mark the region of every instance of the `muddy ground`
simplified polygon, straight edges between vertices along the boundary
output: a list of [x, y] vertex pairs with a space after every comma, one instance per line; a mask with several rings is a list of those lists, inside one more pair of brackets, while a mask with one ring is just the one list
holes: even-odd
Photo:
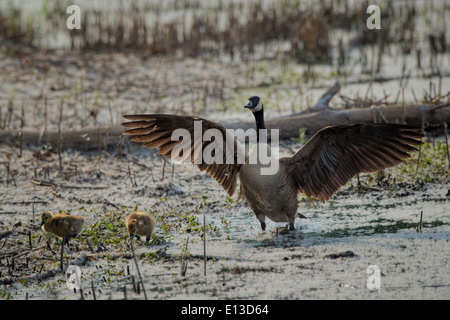
[[[144, 299], [142, 288], [140, 294], [134, 293], [133, 280], [138, 280], [123, 222], [127, 214], [136, 208], [154, 214], [158, 221], [155, 238], [148, 247], [142, 241], [134, 244], [148, 299], [448, 299], [450, 290], [449, 275], [449, 187], [447, 182], [398, 187], [378, 186], [363, 179], [364, 188], [357, 188], [355, 180], [342, 188], [329, 203], [314, 206], [300, 197], [299, 211], [308, 219], [296, 219], [296, 231], [286, 231], [284, 224], [269, 223], [264, 233], [247, 205], [228, 198], [215, 181], [193, 167], [184, 165], [166, 166], [163, 179], [163, 161], [137, 150], [120, 159], [106, 154], [68, 152], [63, 154], [64, 170], [58, 170], [58, 157], [53, 153], [38, 163], [49, 168], [47, 175], [39, 167], [34, 177], [33, 163], [37, 161], [35, 151], [25, 150], [21, 158], [14, 161], [14, 179], [8, 187], [2, 184], [1, 229], [13, 232], [1, 242], [2, 297], [17, 299], [80, 299], [80, 293], [68, 289], [65, 275], [59, 271], [59, 247], [54, 237], [43, 234], [39, 227], [40, 213], [46, 210], [86, 216], [86, 226], [81, 236], [73, 240], [64, 260], [65, 266], [72, 264], [80, 267], [83, 299], [93, 299], [93, 287], [96, 299], [125, 299], [140, 299]], [[381, 273], [379, 289], [370, 290], [367, 285], [369, 266], [378, 266]], [[206, 222], [206, 272], [203, 256], [203, 216]], [[185, 276], [181, 276], [181, 262], [183, 255], [188, 262]], [[421, 210], [423, 214], [422, 230], [418, 232]]]

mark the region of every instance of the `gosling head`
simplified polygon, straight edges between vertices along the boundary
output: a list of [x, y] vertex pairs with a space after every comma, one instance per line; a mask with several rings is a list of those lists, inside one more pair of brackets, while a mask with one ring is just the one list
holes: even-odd
[[53, 216], [53, 215], [50, 211], [46, 211], [41, 214], [41, 226], [43, 226], [43, 225], [52, 221], [54, 217]]
[[138, 222], [136, 219], [132, 219], [132, 221], [131, 219], [128, 225], [128, 232], [130, 236], [130, 238], [134, 238], [136, 231], [136, 226]]
[[257, 96], [253, 96], [249, 98], [249, 102], [243, 107], [249, 109], [253, 112], [258, 112], [262, 110], [263, 108], [263, 104], [261, 99]]

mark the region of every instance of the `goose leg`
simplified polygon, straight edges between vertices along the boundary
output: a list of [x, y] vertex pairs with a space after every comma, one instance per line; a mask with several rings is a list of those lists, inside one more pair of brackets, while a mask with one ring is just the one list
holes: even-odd
[[264, 214], [260, 213], [258, 214], [256, 214], [257, 219], [260, 221], [261, 227], [263, 231], [266, 229], [265, 216]]
[[289, 211], [286, 214], [287, 219], [289, 224], [289, 230], [295, 230], [294, 223], [295, 221], [296, 207], [295, 210]]

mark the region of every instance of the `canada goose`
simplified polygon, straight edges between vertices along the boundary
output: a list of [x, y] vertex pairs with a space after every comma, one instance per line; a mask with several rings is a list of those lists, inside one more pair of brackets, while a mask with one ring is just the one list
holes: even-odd
[[141, 235], [146, 237], [146, 245], [148, 245], [150, 239], [154, 229], [156, 225], [156, 221], [154, 217], [146, 213], [142, 212], [132, 212], [127, 216], [126, 221], [126, 226], [129, 234], [132, 239], [135, 235], [138, 239]]
[[[201, 122], [203, 135], [207, 129], [217, 129], [222, 133], [222, 137], [230, 137], [228, 131], [221, 124], [193, 116], [185, 116], [162, 114], [150, 114], [146, 115], [125, 115], [124, 118], [132, 121], [121, 123], [127, 130], [122, 134], [132, 136], [130, 141], [141, 142], [145, 148], [159, 148], [159, 153], [168, 158], [172, 158], [172, 152], [181, 141], [172, 141], [172, 133], [177, 129], [184, 129], [195, 137], [190, 146], [190, 162], [196, 164], [200, 170], [205, 171], [221, 184], [230, 197], [236, 190], [237, 179], [239, 176], [241, 193], [261, 224], [261, 229], [266, 230], [265, 217], [277, 222], [288, 222], [290, 229], [294, 229], [294, 222], [298, 206], [297, 195], [302, 191], [312, 202], [312, 196], [325, 203], [337, 190], [354, 176], [363, 172], [372, 172], [396, 165], [409, 156], [408, 152], [418, 150], [412, 146], [422, 145], [420, 128], [405, 125], [391, 124], [372, 124], [364, 123], [327, 127], [320, 130], [301, 148], [293, 156], [280, 158], [278, 171], [272, 175], [262, 175], [260, 171], [261, 163], [252, 164], [248, 162], [249, 156], [245, 153], [246, 161], [243, 165], [237, 161], [207, 163], [204, 159], [200, 162], [194, 147], [201, 145], [204, 149], [213, 142], [195, 136], [195, 122]], [[265, 128], [263, 102], [258, 96], [252, 96], [244, 107], [251, 110], [255, 118], [258, 143]], [[234, 138], [234, 160], [238, 160], [238, 156], [245, 146]]]
[[81, 216], [74, 216], [66, 214], [54, 214], [50, 211], [46, 211], [41, 214], [41, 227], [44, 232], [53, 234], [67, 242], [68, 238], [74, 237], [81, 233], [83, 226], [85, 222], [85, 217]]
[[83, 226], [85, 222], [85, 217], [79, 216], [74, 216], [66, 214], [54, 214], [49, 211], [41, 213], [41, 227], [44, 232], [53, 234], [62, 239], [60, 257], [60, 264], [61, 272], [63, 269], [63, 260], [64, 244], [67, 243], [69, 238], [74, 237], [81, 233]]

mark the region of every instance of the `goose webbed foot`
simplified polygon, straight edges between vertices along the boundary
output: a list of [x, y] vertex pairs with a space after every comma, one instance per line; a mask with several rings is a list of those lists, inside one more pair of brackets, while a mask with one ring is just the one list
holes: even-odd
[[266, 223], [264, 222], [260, 222], [262, 230], [265, 231], [266, 227]]

